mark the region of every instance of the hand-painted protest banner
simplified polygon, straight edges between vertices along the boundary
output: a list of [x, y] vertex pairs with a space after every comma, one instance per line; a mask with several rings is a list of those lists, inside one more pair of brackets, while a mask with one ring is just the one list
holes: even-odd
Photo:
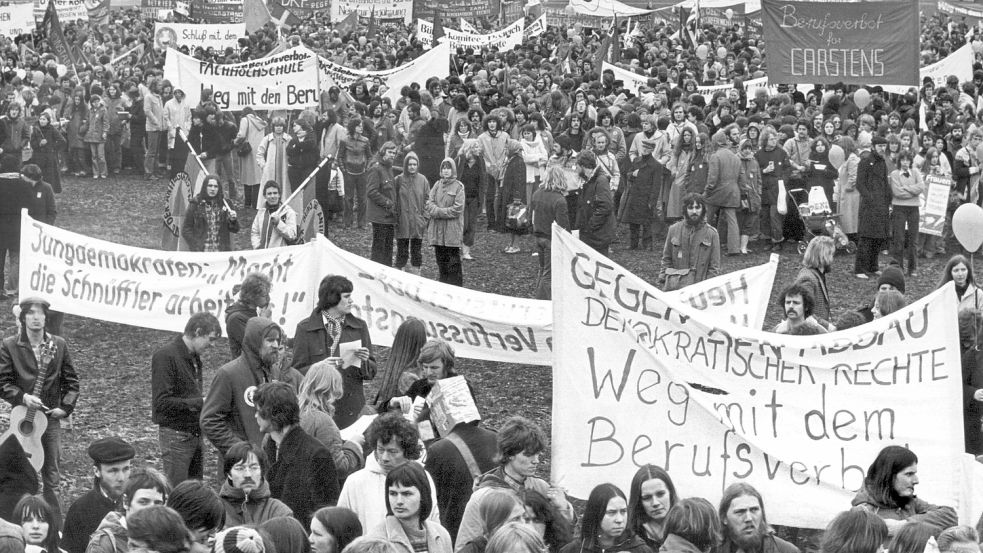
[[553, 303], [554, 326], [552, 478], [555, 485], [567, 488], [573, 496], [584, 498], [598, 482], [611, 482], [626, 490], [638, 466], [651, 463], [669, 471], [678, 489], [717, 504], [725, 487], [740, 480], [751, 484], [765, 497], [796, 499], [767, 505], [770, 523], [820, 529], [849, 504], [877, 453], [886, 445], [905, 444], [918, 454], [921, 485], [932, 504], [957, 505], [960, 484], [951, 476], [963, 457], [960, 351], [956, 325], [956, 296], [951, 285], [881, 319], [847, 331], [817, 336], [778, 335], [735, 325], [713, 313], [703, 313], [658, 291], [628, 293], [622, 284], [633, 275], [590, 249], [580, 248], [570, 235], [554, 227], [552, 242], [553, 294], [564, 301]]
[[156, 22], [154, 29], [154, 38], [155, 46], [162, 49], [170, 47], [176, 48], [187, 46], [193, 49], [198, 47], [219, 49], [223, 50], [229, 47], [238, 49], [238, 38], [246, 36], [245, 23], [229, 24], [186, 24]]
[[[79, 20], [88, 21], [88, 9], [87, 11], [85, 0], [53, 0], [59, 21], [62, 25]], [[49, 4], [49, 0], [34, 0], [34, 6], [33, 11], [35, 20], [40, 23]]]
[[937, 3], [937, 7], [938, 11], [954, 16], [969, 18], [971, 24], [983, 20], [983, 10], [975, 9], [970, 8], [944, 1], [945, 0], [939, 0]]
[[531, 38], [539, 36], [546, 31], [546, 18], [545, 14], [540, 16], [527, 27], [525, 28], [524, 33], [525, 38]]
[[191, 9], [191, 16], [197, 19], [201, 19], [206, 23], [214, 24], [231, 23], [242, 23], [244, 19], [244, 9], [242, 0], [192, 0], [190, 7]]
[[[549, 302], [486, 293], [442, 284], [376, 263], [324, 241], [322, 266], [326, 272], [345, 275], [354, 283], [354, 314], [367, 322], [374, 343], [389, 347], [400, 324], [411, 314], [425, 323], [429, 337], [443, 339], [451, 343], [459, 357], [536, 365], [551, 365], [553, 318]], [[763, 322], [779, 258], [774, 256], [769, 263], [729, 274], [679, 290], [674, 297], [692, 306], [744, 324], [760, 327]], [[652, 293], [653, 287], [633, 275], [617, 291], [624, 297], [639, 297]]]
[[296, 47], [276, 55], [236, 64], [221, 64], [203, 61], [183, 54], [174, 49], [168, 50], [164, 68], [165, 77], [177, 88], [184, 90], [192, 106], [200, 104], [202, 89], [212, 90], [210, 98], [223, 110], [239, 111], [246, 107], [257, 109], [300, 109], [317, 104], [319, 99], [317, 87], [317, 55], [303, 47]]
[[[374, 343], [389, 347], [400, 324], [411, 315], [424, 321], [429, 336], [450, 341], [459, 357], [535, 365], [550, 365], [554, 319], [549, 302], [485, 293], [439, 283], [378, 264], [333, 245], [321, 236], [315, 236], [312, 242], [285, 248], [215, 253], [172, 252], [122, 246], [45, 225], [29, 218], [22, 220], [21, 255], [21, 296], [40, 295], [61, 311], [113, 322], [181, 332], [189, 314], [206, 309], [224, 321], [223, 310], [236, 299], [231, 289], [253, 270], [268, 272], [273, 280], [273, 319], [290, 332], [315, 307], [317, 285], [324, 274], [342, 274], [354, 282], [354, 313], [368, 323]], [[676, 291], [673, 296], [695, 308], [741, 324], [759, 327], [763, 321], [778, 262], [775, 255], [769, 263], [731, 273]], [[620, 297], [647, 297], [656, 291], [635, 276], [620, 283]]]
[[929, 65], [920, 68], [918, 81], [905, 86], [888, 86], [882, 87], [885, 92], [899, 94], [907, 93], [910, 87], [920, 88], [926, 77], [931, 78], [934, 82], [937, 89], [944, 88], [948, 76], [952, 75], [959, 78], [960, 82], [973, 81], [973, 71], [974, 55], [971, 44], [967, 43], [941, 60]]
[[926, 192], [920, 196], [919, 221], [919, 232], [927, 235], [942, 236], [952, 184], [952, 178], [933, 174], [925, 176]]
[[10, 37], [14, 37], [25, 33], [29, 33], [33, 31], [36, 25], [34, 13], [34, 5], [29, 2], [27, 3], [9, 3], [4, 5], [0, 5], [0, 35]]
[[[367, 19], [373, 16], [378, 20], [399, 20], [408, 25], [413, 19], [413, 0], [330, 0], [331, 22], [339, 22], [352, 12], [357, 10], [360, 17]], [[294, 11], [292, 3], [288, 8]]]
[[272, 249], [209, 253], [165, 251], [131, 247], [92, 238], [35, 221], [25, 214], [21, 222], [21, 239], [20, 292], [24, 297], [39, 296], [49, 301], [54, 309], [68, 313], [113, 322], [176, 332], [182, 331], [190, 315], [203, 310], [214, 314], [224, 326], [225, 309], [237, 300], [233, 290], [249, 272], [263, 272], [271, 277], [274, 292], [271, 297], [272, 318], [290, 335], [298, 322], [309, 315], [316, 301], [317, 286], [323, 274], [318, 263], [318, 243]]
[[[433, 19], [435, 13], [439, 13], [444, 22], [455, 19], [486, 17], [498, 14], [493, 11], [493, 2], [486, 0], [421, 0], [417, 5], [415, 16], [419, 18]], [[462, 28], [464, 32], [468, 31]]]
[[450, 45], [445, 40], [422, 55], [397, 67], [380, 71], [370, 71], [346, 67], [323, 57], [318, 56], [318, 69], [320, 73], [320, 86], [323, 91], [334, 85], [345, 88], [359, 80], [381, 79], [386, 85], [387, 89], [383, 96], [394, 101], [398, 100], [403, 86], [415, 83], [422, 85], [432, 76], [444, 78], [450, 74]]
[[606, 62], [602, 62], [602, 71], [612, 71], [614, 75], [614, 80], [621, 80], [624, 84], [624, 88], [637, 96], [641, 87], [647, 86], [648, 81], [650, 77], [638, 74]]
[[919, 15], [917, 2], [817, 2], [782, 0], [761, 0], [764, 38], [768, 45], [767, 75], [772, 82], [853, 83], [868, 85], [905, 85], [918, 80], [919, 52]]
[[[466, 33], [447, 28], [444, 29], [445, 41], [449, 43], [452, 49], [461, 48], [472, 48], [476, 50], [495, 47], [501, 50], [509, 50], [522, 43], [524, 32], [524, 19], [520, 18], [506, 28], [487, 34], [476, 34]], [[433, 40], [433, 23], [422, 19], [417, 19], [417, 38], [424, 47], [430, 47]]]

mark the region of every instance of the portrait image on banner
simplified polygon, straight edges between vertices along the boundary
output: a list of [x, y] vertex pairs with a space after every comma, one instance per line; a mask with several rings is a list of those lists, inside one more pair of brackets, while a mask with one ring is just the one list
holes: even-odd
[[919, 3], [906, 1], [862, 2], [819, 2], [780, 0], [762, 0], [763, 37], [768, 45], [767, 76], [772, 83], [812, 83], [827, 84], [838, 83], [870, 85], [918, 85], [918, 71], [920, 63]]

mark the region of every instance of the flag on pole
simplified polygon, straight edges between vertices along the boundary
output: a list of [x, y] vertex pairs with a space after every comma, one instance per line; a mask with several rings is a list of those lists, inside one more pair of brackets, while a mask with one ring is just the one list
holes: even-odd
[[323, 171], [322, 170], [331, 158], [325, 157], [301, 184], [283, 203], [290, 206], [297, 214], [300, 228], [298, 235], [298, 242], [311, 242], [317, 234], [323, 234], [325, 226], [325, 218], [322, 207], [316, 198], [317, 183], [318, 179], [331, 178], [328, 176], [322, 177], [321, 173], [330, 174], [334, 167], [329, 167]]
[[72, 47], [65, 38], [64, 33], [55, 8], [54, 0], [50, 0], [47, 8], [41, 23], [41, 29], [45, 31], [47, 35], [50, 47], [59, 62], [74, 66], [77, 64]]
[[110, 15], [110, 0], [86, 0], [85, 3], [89, 20], [89, 24], [95, 26], [109, 25]]
[[595, 55], [594, 62], [594, 71], [600, 75], [603, 71], [603, 63], [607, 61], [608, 53], [610, 48], [611, 40], [611, 36], [606, 36], [602, 41]]
[[475, 34], [481, 34], [476, 27], [475, 27], [464, 18], [460, 18], [460, 23], [461, 31], [463, 32]]
[[186, 144], [188, 153], [185, 160], [184, 169], [180, 171], [170, 180], [166, 202], [163, 213], [163, 223], [161, 243], [161, 249], [169, 251], [189, 251], [190, 247], [181, 232], [186, 213], [191, 201], [201, 190], [204, 179], [207, 173], [200, 159], [190, 143], [186, 142], [183, 134], [183, 130], [179, 130], [177, 139]]
[[377, 24], [374, 12], [374, 4], [371, 11], [370, 18], [366, 34], [367, 39], [371, 40], [375, 38], [377, 30]]
[[433, 24], [432, 41], [432, 46], [437, 46], [439, 39], [444, 37], [445, 35], [442, 23], [441, 24], [440, 14], [436, 11]]
[[620, 61], [621, 47], [619, 36], [619, 22], [615, 13], [612, 31], [609, 43], [610, 44], [609, 59], [610, 63], [616, 63]]
[[121, 61], [125, 59], [132, 54], [137, 54], [140, 58], [144, 53], [145, 44], [140, 43], [112, 59], [110, 62], [110, 65], [114, 65]]
[[336, 24], [335, 29], [341, 37], [344, 37], [358, 28], [358, 11], [356, 9], [351, 12], [342, 20]]

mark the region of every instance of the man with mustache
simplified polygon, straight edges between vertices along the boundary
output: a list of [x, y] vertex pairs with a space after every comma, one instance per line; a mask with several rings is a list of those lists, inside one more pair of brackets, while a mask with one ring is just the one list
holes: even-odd
[[293, 515], [292, 509], [279, 500], [271, 497], [269, 485], [265, 478], [269, 464], [267, 456], [261, 447], [248, 442], [240, 442], [229, 449], [226, 453], [224, 471], [227, 476], [222, 485], [220, 494], [225, 510], [225, 527], [244, 525], [258, 525], [275, 517]]
[[797, 547], [777, 537], [767, 522], [762, 497], [754, 487], [745, 483], [736, 483], [731, 485], [724, 491], [719, 508], [719, 513], [724, 532], [723, 542], [717, 553], [801, 553]]
[[785, 319], [774, 327], [773, 332], [785, 334], [809, 335], [826, 333], [836, 328], [826, 328], [816, 318], [813, 313], [815, 301], [810, 291], [797, 281], [784, 289], [779, 297], [778, 304], [785, 314]]

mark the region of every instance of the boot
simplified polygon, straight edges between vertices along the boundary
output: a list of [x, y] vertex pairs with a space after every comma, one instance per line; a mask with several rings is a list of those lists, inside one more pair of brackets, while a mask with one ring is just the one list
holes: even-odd
[[746, 254], [753, 253], [748, 249], [748, 245], [750, 238], [748, 235], [740, 235], [740, 250], [742, 254]]
[[475, 259], [471, 256], [471, 251], [469, 246], [464, 245], [462, 248], [463, 252], [462, 257], [463, 260], [471, 260]]

